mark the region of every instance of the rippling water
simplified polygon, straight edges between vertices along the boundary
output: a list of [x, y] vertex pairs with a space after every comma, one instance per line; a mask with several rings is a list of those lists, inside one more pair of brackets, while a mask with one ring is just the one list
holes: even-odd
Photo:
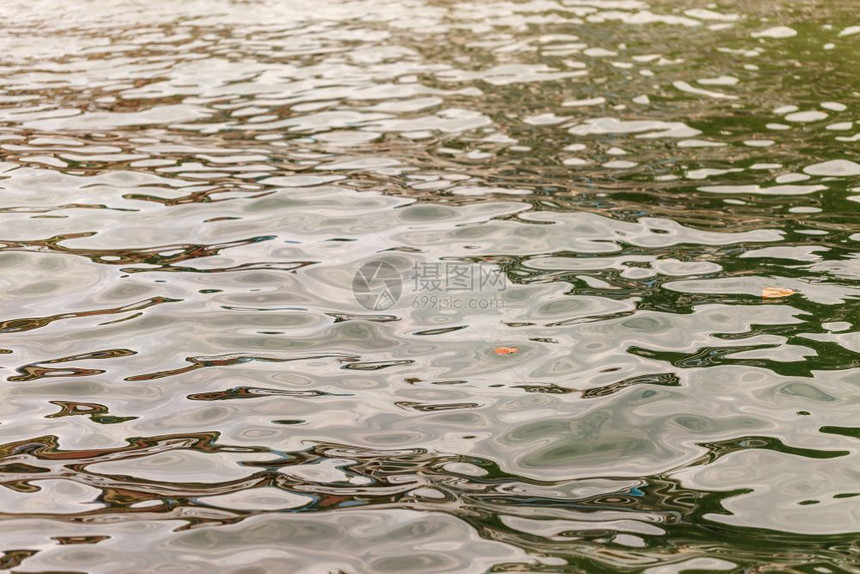
[[[6, 0], [0, 7], [0, 251], [2, 395], [0, 410], [0, 568], [23, 572], [480, 572], [723, 571], [860, 572], [860, 467], [858, 463], [860, 243], [860, 5], [855, 1], [728, 2], [611, 0], [453, 1], [97, 0]], [[356, 272], [384, 261], [396, 270], [399, 300], [363, 307]], [[495, 283], [447, 284], [455, 268]], [[790, 289], [790, 295], [762, 298], [765, 288]]]

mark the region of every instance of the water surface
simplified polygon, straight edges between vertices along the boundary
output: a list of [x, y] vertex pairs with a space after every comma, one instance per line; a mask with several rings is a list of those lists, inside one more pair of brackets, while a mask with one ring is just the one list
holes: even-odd
[[[719, 571], [860, 572], [860, 465], [858, 461], [860, 243], [860, 23], [856, 1], [726, 2], [611, 0], [454, 1], [96, 0], [11, 0], [0, 4], [0, 366], [0, 568], [17, 572], [644, 572]], [[356, 271], [382, 260], [402, 275], [402, 293], [394, 306], [366, 309], [352, 293]], [[496, 284], [432, 292], [421, 279], [456, 268], [495, 275]], [[793, 296], [762, 298], [764, 288], [790, 289]]]

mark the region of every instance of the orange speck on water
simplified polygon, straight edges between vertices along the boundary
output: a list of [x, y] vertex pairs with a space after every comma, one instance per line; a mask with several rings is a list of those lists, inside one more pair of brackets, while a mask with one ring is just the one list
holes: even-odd
[[762, 289], [762, 298], [780, 298], [790, 296], [796, 293], [795, 291], [785, 288], [781, 288], [767, 287]]
[[494, 350], [496, 354], [501, 355], [505, 355], [517, 353], [519, 349], [515, 347], [496, 347]]

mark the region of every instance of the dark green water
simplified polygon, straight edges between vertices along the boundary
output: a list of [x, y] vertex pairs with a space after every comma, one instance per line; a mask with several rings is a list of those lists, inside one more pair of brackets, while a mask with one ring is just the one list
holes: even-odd
[[860, 1], [719, 2], [615, 0], [451, 1], [6, 0], [0, 10], [0, 569], [15, 572], [157, 573], [720, 572], [860, 573], [860, 331]]

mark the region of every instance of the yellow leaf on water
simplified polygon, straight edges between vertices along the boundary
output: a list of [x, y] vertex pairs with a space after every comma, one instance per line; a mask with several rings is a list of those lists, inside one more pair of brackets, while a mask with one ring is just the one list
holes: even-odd
[[762, 291], [762, 298], [778, 298], [787, 297], [795, 294], [795, 291], [785, 288], [765, 287]]
[[503, 355], [517, 353], [519, 349], [515, 347], [496, 347], [494, 350], [496, 354]]

